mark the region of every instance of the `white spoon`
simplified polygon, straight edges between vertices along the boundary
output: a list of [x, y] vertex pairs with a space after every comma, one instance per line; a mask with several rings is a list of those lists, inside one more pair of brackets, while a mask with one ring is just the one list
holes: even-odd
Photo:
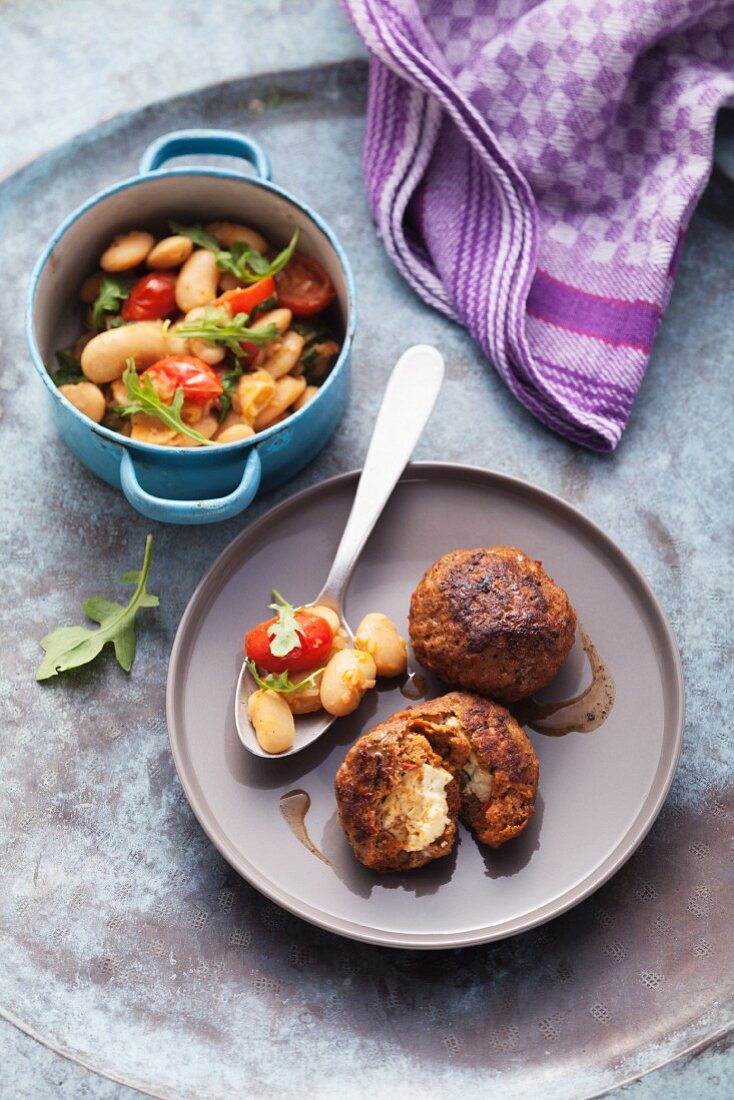
[[[367, 540], [383, 510], [420, 437], [434, 407], [443, 380], [444, 370], [443, 358], [436, 348], [428, 345], [418, 345], [410, 348], [402, 355], [391, 374], [377, 419], [349, 517], [332, 566], [322, 591], [308, 606], [320, 605], [331, 607], [338, 615], [352, 645], [355, 637], [344, 617], [343, 606], [350, 578]], [[335, 718], [324, 710], [295, 717], [295, 738], [291, 748], [275, 757], [261, 748], [249, 719], [247, 705], [250, 694], [258, 688], [244, 662], [238, 680], [235, 701], [235, 720], [240, 742], [254, 755], [271, 759], [293, 755], [310, 745], [329, 729]]]

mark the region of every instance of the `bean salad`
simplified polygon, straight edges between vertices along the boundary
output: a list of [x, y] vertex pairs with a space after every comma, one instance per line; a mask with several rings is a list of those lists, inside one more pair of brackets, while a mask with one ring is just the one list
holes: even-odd
[[284, 420], [314, 398], [340, 353], [339, 321], [331, 306], [337, 294], [329, 275], [315, 259], [297, 250], [299, 231], [278, 254], [260, 233], [246, 225], [218, 220], [205, 226], [169, 223], [170, 233], [162, 237], [137, 229], [117, 235], [100, 256], [99, 267], [79, 288], [86, 328], [71, 347], [57, 351], [58, 368], [49, 372], [62, 394], [85, 416], [138, 442], [173, 447], [198, 447], [240, 442]]

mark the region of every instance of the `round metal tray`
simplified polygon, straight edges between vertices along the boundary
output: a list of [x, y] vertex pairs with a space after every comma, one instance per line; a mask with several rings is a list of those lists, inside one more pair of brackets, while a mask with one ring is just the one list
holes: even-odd
[[[398, 278], [374, 237], [359, 178], [366, 68], [360, 63], [223, 86], [116, 120], [39, 159], [0, 187], [0, 330], [3, 334], [3, 641], [0, 905], [0, 1003], [5, 1016], [61, 1054], [153, 1095], [207, 1100], [232, 1095], [395, 1097], [499, 1090], [510, 1100], [541, 1088], [546, 1100], [593, 1095], [709, 1039], [731, 1020], [730, 893], [732, 811], [731, 734], [719, 694], [732, 666], [728, 605], [732, 587], [726, 459], [729, 368], [721, 349], [729, 345], [730, 201], [698, 214], [687, 242], [674, 298], [628, 432], [615, 457], [586, 454], [547, 432], [513, 401], [464, 333], [424, 307]], [[327, 213], [354, 263], [361, 308], [351, 405], [330, 446], [304, 474], [255, 506], [257, 516], [287, 494], [359, 463], [391, 363], [416, 338], [441, 346], [450, 370], [441, 405], [415, 457], [483, 464], [540, 484], [579, 506], [629, 552], [661, 597], [680, 642], [688, 691], [688, 726], [678, 775], [660, 817], [631, 861], [591, 899], [544, 927], [496, 944], [424, 954], [354, 943], [302, 922], [244, 883], [217, 854], [195, 821], [175, 776], [165, 725], [165, 672], [176, 626], [198, 580], [247, 519], [196, 531], [156, 528], [151, 590], [161, 594], [161, 608], [141, 615], [136, 664], [127, 678], [110, 657], [57, 683], [35, 685], [39, 637], [58, 624], [81, 621], [81, 599], [96, 592], [114, 599], [119, 574], [138, 566], [148, 525], [112, 490], [81, 468], [54, 433], [22, 339], [24, 274], [55, 224], [88, 194], [130, 173], [143, 146], [164, 129], [194, 124], [237, 126], [253, 132], [272, 155], [276, 179]]]

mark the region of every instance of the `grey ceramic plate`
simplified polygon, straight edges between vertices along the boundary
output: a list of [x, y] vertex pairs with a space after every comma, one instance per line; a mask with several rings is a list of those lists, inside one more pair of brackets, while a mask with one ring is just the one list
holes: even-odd
[[[368, 544], [351, 584], [346, 614], [354, 625], [368, 610], [380, 610], [405, 625], [410, 594], [425, 568], [441, 554], [458, 547], [511, 544], [542, 560], [549, 573], [568, 590], [580, 617], [616, 680], [616, 702], [608, 721], [596, 732], [553, 738], [532, 734], [542, 767], [536, 815], [521, 837], [498, 851], [480, 848], [463, 829], [454, 855], [412, 873], [379, 876], [358, 865], [339, 828], [332, 788], [334, 776], [347, 748], [362, 731], [408, 703], [395, 685], [370, 694], [356, 713], [336, 724], [320, 743], [292, 758], [261, 761], [240, 746], [233, 721], [233, 701], [244, 630], [264, 616], [271, 587], [276, 586], [297, 603], [319, 591], [346, 519], [356, 483], [356, 474], [343, 475], [294, 496], [248, 527], [221, 555], [199, 585], [184, 614], [173, 647], [167, 687], [167, 714], [174, 761], [192, 809], [211, 840], [236, 870], [271, 899], [309, 921], [349, 937], [392, 946], [433, 948], [468, 945], [506, 937], [546, 921], [582, 900], [613, 874], [637, 847], [658, 814], [672, 781], [682, 741], [684, 685], [676, 645], [665, 615], [643, 576], [608, 536], [568, 504], [521, 481], [483, 470], [445, 464], [418, 464], [408, 468]], [[331, 862], [328, 866], [305, 848], [290, 831], [279, 810], [279, 796], [295, 788], [306, 789], [313, 802], [306, 821], [311, 838]], [[588, 672], [578, 643], [548, 695], [566, 696], [584, 685]]]

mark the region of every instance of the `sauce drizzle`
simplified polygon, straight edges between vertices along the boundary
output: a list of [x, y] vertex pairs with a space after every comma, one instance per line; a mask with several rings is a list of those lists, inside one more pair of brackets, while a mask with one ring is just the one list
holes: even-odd
[[328, 865], [331, 865], [329, 861], [310, 839], [305, 823], [305, 819], [311, 804], [310, 796], [305, 790], [295, 789], [282, 795], [279, 801], [279, 806], [282, 816], [297, 839], [314, 855]]
[[551, 736], [561, 736], [571, 732], [587, 733], [600, 727], [611, 713], [615, 698], [615, 687], [613, 678], [583, 626], [579, 623], [579, 634], [589, 663], [592, 676], [591, 684], [574, 698], [541, 704], [533, 698], [520, 701], [513, 711], [518, 721], [539, 733]]
[[407, 678], [400, 687], [400, 691], [403, 696], [411, 700], [418, 700], [426, 697], [428, 689], [428, 684], [426, 678], [420, 673], [414, 670], [408, 672]]

